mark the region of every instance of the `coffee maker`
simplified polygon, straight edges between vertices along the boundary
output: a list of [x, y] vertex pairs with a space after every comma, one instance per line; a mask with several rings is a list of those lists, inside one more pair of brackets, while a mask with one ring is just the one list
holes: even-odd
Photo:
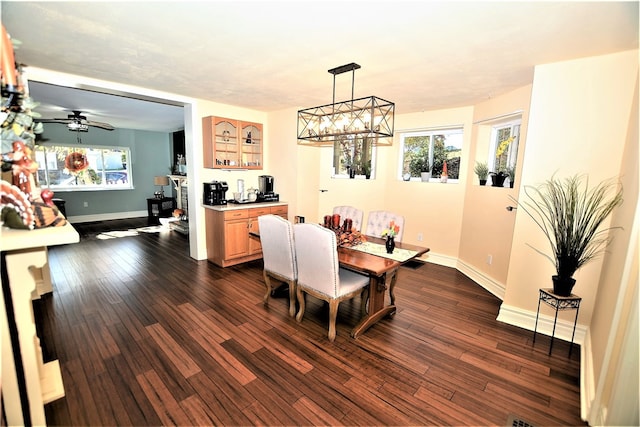
[[204, 188], [203, 193], [203, 203], [206, 205], [223, 205], [227, 204], [226, 196], [226, 192], [228, 189], [228, 184], [224, 181], [211, 181], [213, 182], [203, 184]]
[[259, 178], [259, 191], [257, 197], [257, 201], [261, 201], [265, 202], [272, 201], [279, 201], [279, 195], [274, 192], [274, 177], [269, 175], [260, 175]]

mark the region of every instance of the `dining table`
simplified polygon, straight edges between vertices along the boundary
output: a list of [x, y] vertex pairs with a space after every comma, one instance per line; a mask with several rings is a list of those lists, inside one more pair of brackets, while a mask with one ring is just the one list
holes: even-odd
[[[385, 317], [394, 315], [396, 311], [395, 298], [390, 294], [390, 304], [385, 305], [385, 295], [387, 288], [387, 275], [396, 272], [403, 265], [430, 251], [430, 248], [406, 243], [396, 242], [392, 254], [387, 253], [384, 239], [372, 236], [365, 236], [356, 244], [341, 244], [337, 247], [339, 266], [369, 276], [369, 302], [367, 312], [351, 332], [351, 337], [356, 338], [362, 334], [381, 319]], [[249, 232], [250, 236], [257, 239], [261, 238], [259, 232]]]
[[338, 259], [341, 267], [364, 274], [369, 276], [369, 303], [367, 313], [353, 329], [351, 333], [352, 338], [356, 338], [362, 334], [381, 319], [396, 314], [395, 299], [391, 296], [389, 304], [385, 305], [385, 295], [387, 288], [387, 275], [396, 272], [403, 265], [410, 261], [415, 259], [428, 252], [429, 248], [411, 244], [397, 242], [392, 254], [386, 252], [384, 239], [371, 236], [365, 236], [365, 241], [355, 245], [342, 245], [338, 247]]

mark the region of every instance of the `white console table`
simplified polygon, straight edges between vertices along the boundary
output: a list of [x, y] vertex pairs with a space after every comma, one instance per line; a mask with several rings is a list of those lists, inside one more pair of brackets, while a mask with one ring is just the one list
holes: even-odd
[[0, 298], [3, 307], [0, 318], [2, 341], [2, 397], [8, 425], [46, 425], [44, 405], [65, 396], [59, 363], [57, 360], [44, 363], [39, 339], [36, 332], [32, 300], [52, 291], [46, 247], [79, 242], [79, 235], [68, 222], [64, 227], [50, 227], [34, 230], [20, 230], [1, 227], [0, 236], [0, 249], [2, 253], [2, 291]]

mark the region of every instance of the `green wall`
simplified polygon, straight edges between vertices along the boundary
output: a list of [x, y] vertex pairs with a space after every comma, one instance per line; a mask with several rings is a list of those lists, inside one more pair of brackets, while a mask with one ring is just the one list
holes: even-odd
[[[126, 217], [128, 212], [147, 211], [146, 199], [152, 197], [154, 192], [159, 189], [153, 185], [153, 177], [159, 175], [167, 175], [170, 171], [172, 146], [172, 137], [170, 133], [121, 129], [110, 131], [91, 127], [89, 131], [79, 133], [82, 143], [88, 145], [121, 146], [129, 147], [131, 151], [133, 180], [134, 189], [128, 190], [74, 191], [57, 191], [54, 197], [64, 199], [67, 217], [121, 213]], [[43, 145], [64, 145], [77, 143], [78, 133], [69, 131], [65, 125], [57, 124], [45, 124], [43, 137], [47, 140], [38, 144]], [[165, 194], [169, 195], [172, 190], [169, 185], [164, 187]], [[88, 206], [84, 207], [86, 201]]]

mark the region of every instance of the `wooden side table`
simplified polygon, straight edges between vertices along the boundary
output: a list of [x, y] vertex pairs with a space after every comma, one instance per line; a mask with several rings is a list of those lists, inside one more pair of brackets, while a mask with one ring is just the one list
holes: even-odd
[[541, 288], [539, 291], [539, 298], [535, 325], [534, 330], [533, 343], [535, 343], [540, 307], [540, 302], [544, 302], [555, 309], [555, 315], [554, 322], [549, 350], [549, 355], [551, 355], [553, 345], [558, 313], [558, 311], [572, 309], [576, 310], [570, 347], [569, 352], [569, 358], [571, 355], [572, 349], [581, 299], [582, 298], [572, 293], [570, 296], [561, 296], [553, 293], [553, 288]]
[[147, 198], [148, 212], [148, 225], [160, 225], [159, 218], [166, 218], [171, 217], [176, 205], [176, 201], [175, 198], [169, 197], [162, 198]]

